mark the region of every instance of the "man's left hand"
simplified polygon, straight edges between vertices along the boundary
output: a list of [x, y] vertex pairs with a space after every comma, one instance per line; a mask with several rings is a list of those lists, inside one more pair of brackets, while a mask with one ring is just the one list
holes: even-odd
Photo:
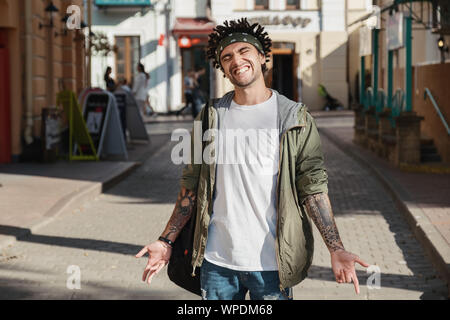
[[366, 268], [370, 266], [361, 260], [358, 256], [342, 249], [338, 249], [338, 250], [331, 252], [331, 259], [332, 269], [336, 279], [337, 283], [354, 283], [355, 290], [358, 295], [360, 293], [358, 280], [355, 269], [355, 261]]

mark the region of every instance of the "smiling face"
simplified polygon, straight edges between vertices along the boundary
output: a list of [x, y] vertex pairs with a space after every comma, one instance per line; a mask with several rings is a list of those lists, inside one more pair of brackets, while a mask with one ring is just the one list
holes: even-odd
[[253, 45], [243, 42], [236, 42], [225, 47], [220, 56], [220, 62], [227, 78], [231, 81], [233, 85], [244, 88], [249, 86], [261, 77], [263, 79], [262, 69], [261, 65], [265, 63], [265, 56], [258, 51]]

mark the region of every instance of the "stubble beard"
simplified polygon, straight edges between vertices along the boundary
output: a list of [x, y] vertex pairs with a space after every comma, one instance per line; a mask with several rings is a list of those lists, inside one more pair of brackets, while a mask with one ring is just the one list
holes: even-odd
[[[252, 78], [245, 82], [241, 82], [235, 79], [232, 72], [228, 78], [233, 85], [240, 88], [245, 88], [249, 86], [255, 82], [258, 78], [260, 76], [259, 72], [256, 71]], [[261, 72], [262, 74], [262, 71]]]

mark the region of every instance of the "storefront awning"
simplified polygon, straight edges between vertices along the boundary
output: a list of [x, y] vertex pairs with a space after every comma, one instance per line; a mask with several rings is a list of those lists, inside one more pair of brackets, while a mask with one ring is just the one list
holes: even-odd
[[212, 32], [215, 26], [214, 22], [206, 18], [176, 18], [176, 20], [172, 32], [174, 36], [206, 36]]

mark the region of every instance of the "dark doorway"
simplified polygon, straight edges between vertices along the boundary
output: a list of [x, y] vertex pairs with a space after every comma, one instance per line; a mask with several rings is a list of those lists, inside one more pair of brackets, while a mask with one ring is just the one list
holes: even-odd
[[294, 60], [292, 54], [274, 54], [273, 59], [272, 88], [276, 90], [291, 100], [295, 100], [294, 93], [294, 85], [293, 81], [294, 75]]
[[[209, 66], [208, 60], [206, 57], [206, 47], [203, 45], [199, 45], [188, 48], [183, 48], [181, 52], [182, 54], [182, 79], [184, 79], [187, 74], [190, 69], [194, 69], [197, 72], [204, 67], [205, 73], [199, 77], [199, 82], [200, 88], [203, 93], [205, 98], [208, 99], [210, 95]], [[184, 80], [182, 82], [182, 89], [184, 93]], [[182, 94], [183, 102], [185, 102], [184, 94]]]

